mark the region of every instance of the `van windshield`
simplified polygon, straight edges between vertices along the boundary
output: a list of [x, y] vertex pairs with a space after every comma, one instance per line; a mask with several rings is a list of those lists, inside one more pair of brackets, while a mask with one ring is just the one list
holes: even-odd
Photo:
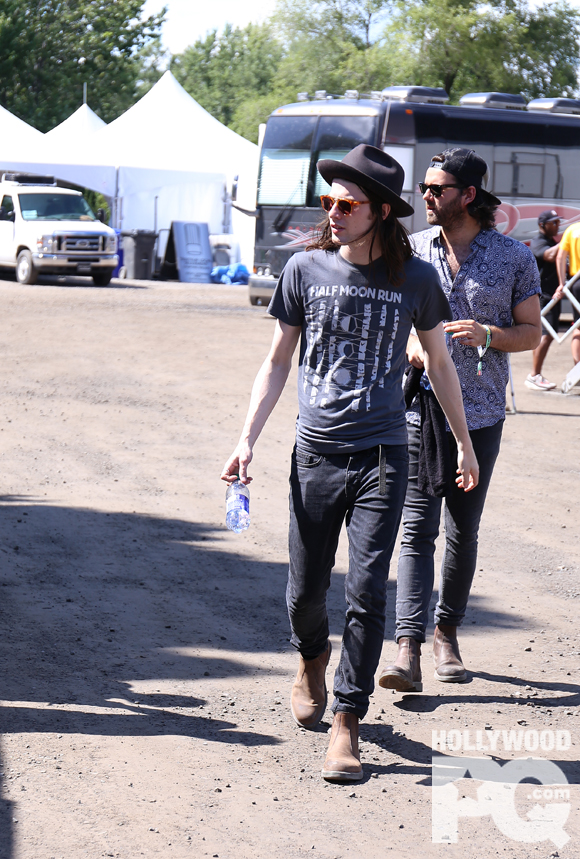
[[95, 221], [96, 217], [85, 199], [81, 196], [58, 193], [33, 193], [29, 194], [18, 194], [23, 220], [72, 220]]

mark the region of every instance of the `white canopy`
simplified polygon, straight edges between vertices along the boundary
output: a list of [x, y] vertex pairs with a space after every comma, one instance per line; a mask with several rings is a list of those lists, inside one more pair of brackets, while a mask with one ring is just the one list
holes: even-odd
[[[0, 126], [4, 142], [0, 150], [0, 171], [28, 172], [55, 176], [62, 180], [98, 191], [108, 197], [114, 197], [116, 192], [116, 169], [112, 162], [102, 154], [96, 159], [89, 155], [87, 140], [95, 136], [89, 132], [87, 114], [82, 108], [50, 132], [44, 135], [0, 107]], [[84, 143], [80, 130], [81, 123], [85, 125], [86, 133]], [[93, 114], [98, 123], [103, 122]], [[89, 122], [95, 127], [93, 119]], [[73, 120], [80, 113], [79, 117]]]
[[219, 122], [198, 104], [168, 70], [152, 89], [131, 108], [95, 136], [95, 144], [115, 153], [116, 163], [125, 166], [160, 169], [183, 170], [190, 172], [225, 173], [229, 178], [241, 172], [246, 165], [254, 165], [257, 159], [257, 147]]
[[22, 120], [12, 114], [3, 107], [0, 106], [0, 126], [2, 137], [3, 147], [8, 146], [17, 152], [19, 146], [33, 146], [38, 144], [43, 138], [42, 133]]
[[46, 133], [45, 140], [63, 142], [68, 147], [72, 144], [83, 143], [89, 141], [94, 135], [98, 131], [105, 127], [106, 123], [86, 104], [83, 104], [70, 116], [59, 125]]
[[[120, 167], [118, 177], [118, 196], [122, 198], [122, 228], [167, 228], [172, 220], [195, 220], [209, 223], [212, 234], [228, 231], [228, 216], [224, 214], [224, 191], [231, 186], [234, 176], [239, 176], [238, 192], [240, 205], [245, 208], [254, 209], [259, 150], [257, 146], [229, 129], [204, 110], [167, 71], [153, 88], [129, 110], [94, 136], [92, 145], [99, 151], [113, 152]], [[232, 230], [242, 248], [242, 255], [247, 264], [251, 263], [255, 221], [233, 210], [231, 214]], [[157, 206], [157, 223], [152, 219]]]
[[[168, 71], [148, 93], [114, 122], [105, 126], [85, 104], [61, 125], [44, 135], [4, 111], [9, 118], [32, 133], [9, 134], [7, 144], [0, 152], [0, 168], [51, 174], [61, 179], [96, 190], [118, 201], [116, 225], [122, 229], [165, 229], [172, 220], [207, 221], [212, 233], [230, 232], [225, 193], [235, 175], [239, 175], [238, 198], [241, 207], [254, 209], [259, 148], [221, 124], [194, 100]], [[235, 211], [231, 213], [232, 231], [240, 243], [244, 261], [249, 265], [252, 255], [254, 220]]]

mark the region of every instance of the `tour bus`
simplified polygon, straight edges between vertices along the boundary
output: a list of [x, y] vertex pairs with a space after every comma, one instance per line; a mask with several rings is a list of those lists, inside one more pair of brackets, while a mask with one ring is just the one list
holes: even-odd
[[490, 173], [487, 188], [503, 201], [495, 219], [498, 230], [526, 243], [536, 234], [538, 213], [552, 207], [561, 217], [561, 231], [580, 218], [580, 100], [565, 98], [540, 98], [526, 103], [522, 96], [498, 93], [474, 93], [463, 96], [457, 106], [447, 105], [448, 97], [443, 89], [422, 87], [389, 87], [366, 98], [348, 90], [342, 98], [319, 91], [310, 99], [307, 93], [299, 93], [299, 101], [276, 109], [268, 119], [261, 146], [256, 210], [252, 213], [256, 219], [254, 271], [248, 283], [251, 304], [267, 304], [285, 263], [294, 252], [304, 249], [312, 240], [324, 215], [319, 198], [330, 189], [315, 168], [317, 160], [327, 158], [341, 160], [354, 146], [365, 142], [383, 148], [402, 165], [406, 174], [402, 197], [414, 207], [416, 213], [403, 221], [411, 233], [426, 228], [425, 208], [417, 183], [423, 180], [431, 156], [451, 146], [472, 148], [487, 161]]

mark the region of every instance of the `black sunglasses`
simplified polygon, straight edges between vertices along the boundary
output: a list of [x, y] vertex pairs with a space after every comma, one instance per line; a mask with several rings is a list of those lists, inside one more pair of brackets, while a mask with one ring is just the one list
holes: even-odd
[[456, 184], [427, 184], [419, 181], [418, 185], [420, 192], [423, 196], [429, 189], [433, 197], [437, 198], [441, 197], [444, 190], [448, 188], [455, 188], [462, 189], [466, 187], [464, 186]]

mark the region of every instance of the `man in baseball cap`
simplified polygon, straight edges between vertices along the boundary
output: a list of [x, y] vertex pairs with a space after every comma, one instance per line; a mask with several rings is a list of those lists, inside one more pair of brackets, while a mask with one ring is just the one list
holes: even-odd
[[[434, 580], [434, 552], [445, 495], [445, 548], [440, 578], [433, 647], [436, 680], [447, 683], [464, 682], [468, 676], [459, 651], [457, 630], [464, 618], [476, 566], [479, 524], [499, 448], [505, 415], [508, 353], [537, 348], [541, 334], [539, 273], [533, 255], [525, 245], [495, 230], [495, 212], [501, 201], [487, 189], [488, 164], [473, 150], [456, 147], [431, 156], [424, 180], [419, 185], [426, 207], [427, 229], [412, 236], [417, 254], [436, 268], [453, 313], [444, 326], [460, 380], [467, 423], [480, 468], [480, 480], [473, 492], [458, 494], [452, 480], [439, 492], [421, 480], [421, 413], [416, 403], [407, 415], [410, 468], [403, 517], [403, 530], [397, 575], [396, 640], [399, 646], [395, 662], [384, 669], [379, 679], [380, 686], [405, 692], [422, 690], [420, 659], [421, 645], [425, 640]], [[410, 336], [407, 353], [410, 362], [416, 369], [427, 365], [418, 338]]]
[[[556, 261], [559, 245], [556, 239], [560, 224], [560, 217], [557, 211], [553, 209], [547, 209], [540, 213], [538, 219], [539, 233], [530, 241], [530, 248], [536, 259], [540, 273], [541, 289], [540, 301], [542, 309], [554, 298], [560, 299], [564, 291], [558, 286], [558, 275]], [[543, 330], [539, 346], [533, 351], [532, 362], [532, 371], [527, 377], [524, 383], [529, 389], [544, 390], [551, 390], [557, 385], [543, 377], [542, 372], [543, 364], [553, 339], [551, 335], [547, 330]], [[554, 331], [558, 332], [561, 307], [561, 300], [547, 312], [546, 318]]]

